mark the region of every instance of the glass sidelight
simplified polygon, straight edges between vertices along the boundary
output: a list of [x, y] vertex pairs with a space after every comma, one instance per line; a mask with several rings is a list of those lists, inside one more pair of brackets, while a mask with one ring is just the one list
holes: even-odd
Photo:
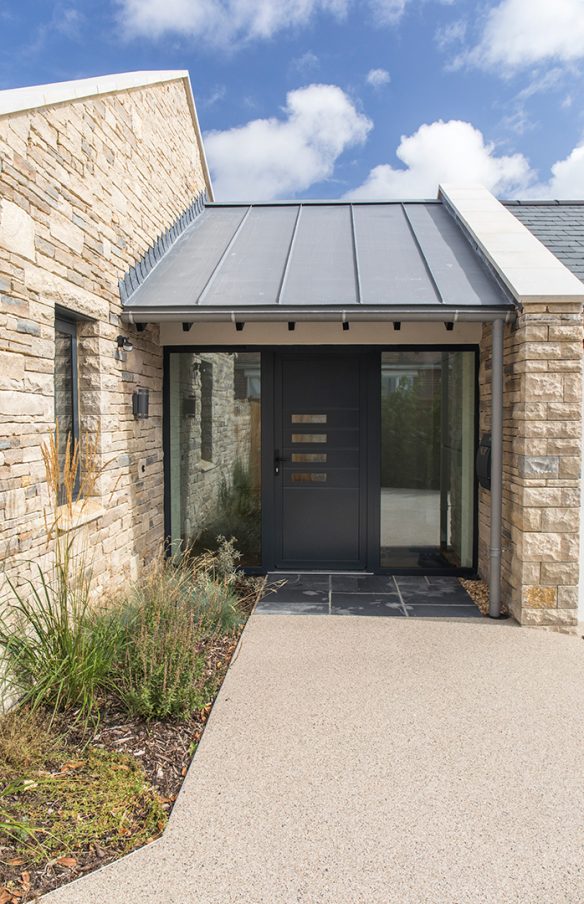
[[244, 566], [261, 565], [261, 370], [259, 352], [181, 352], [169, 354], [170, 498], [171, 551], [177, 553], [189, 548], [196, 552], [217, 548], [217, 537], [234, 538]]
[[382, 568], [438, 570], [473, 566], [475, 410], [475, 357], [473, 351], [444, 351], [394, 351], [382, 353], [381, 382], [381, 430], [380, 563]]

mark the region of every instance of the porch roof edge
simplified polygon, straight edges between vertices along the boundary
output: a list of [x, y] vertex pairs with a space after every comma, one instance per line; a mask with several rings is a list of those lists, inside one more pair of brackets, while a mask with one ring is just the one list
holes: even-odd
[[275, 306], [254, 308], [218, 308], [190, 306], [171, 308], [135, 307], [124, 309], [121, 316], [123, 321], [130, 324], [172, 322], [193, 323], [234, 322], [363, 322], [491, 322], [495, 320], [514, 321], [518, 309], [510, 304], [506, 306], [451, 307], [447, 305], [419, 306], [366, 306], [358, 305], [335, 307], [329, 305], [311, 308]]

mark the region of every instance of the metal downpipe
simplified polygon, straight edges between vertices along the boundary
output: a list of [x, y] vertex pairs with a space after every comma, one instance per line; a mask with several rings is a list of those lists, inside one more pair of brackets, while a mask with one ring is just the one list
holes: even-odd
[[503, 464], [503, 394], [504, 374], [503, 369], [504, 347], [504, 319], [496, 319], [492, 325], [492, 401], [491, 424], [491, 493], [490, 548], [489, 599], [489, 617], [494, 618], [501, 618], [501, 555]]

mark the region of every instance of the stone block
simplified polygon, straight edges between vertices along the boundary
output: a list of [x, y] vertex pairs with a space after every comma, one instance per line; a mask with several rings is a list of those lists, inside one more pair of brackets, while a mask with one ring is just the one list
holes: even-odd
[[563, 532], [572, 533], [579, 530], [580, 518], [580, 513], [578, 508], [552, 508], [541, 509], [542, 517], [541, 529], [545, 532]]
[[519, 457], [519, 472], [522, 477], [539, 477], [558, 476], [560, 461], [558, 457], [554, 456], [531, 456], [525, 455]]
[[526, 373], [524, 380], [526, 398], [535, 401], [562, 401], [565, 397], [565, 385], [564, 381], [569, 379], [569, 377], [552, 373]]
[[5, 415], [35, 417], [47, 417], [49, 411], [49, 407], [45, 398], [37, 395], [11, 390], [2, 390], [0, 393], [0, 415]]
[[572, 586], [562, 586], [558, 588], [558, 607], [564, 609], [578, 609], [579, 603], [579, 588], [577, 584]]
[[579, 550], [578, 537], [568, 533], [542, 532], [530, 532], [524, 533], [519, 542], [519, 554], [524, 561], [536, 561], [545, 562], [579, 560]]
[[15, 353], [0, 351], [0, 388], [5, 389], [17, 389], [21, 386], [24, 375], [24, 368], [25, 360], [23, 356]]
[[579, 579], [579, 563], [575, 562], [546, 562], [541, 564], [541, 582], [560, 585], [576, 585]]
[[562, 378], [563, 382], [563, 400], [567, 402], [580, 402], [582, 398], [582, 375], [580, 374], [564, 374]]
[[513, 613], [520, 623], [526, 626], [541, 627], [546, 626], [569, 627], [577, 625], [577, 611], [571, 608], [567, 609], [554, 608], [550, 609], [529, 608], [525, 607], [519, 612]]
[[547, 609], [556, 607], [558, 598], [557, 588], [553, 586], [535, 585], [524, 585], [522, 589], [522, 605], [528, 608]]
[[35, 261], [35, 226], [34, 221], [30, 214], [13, 202], [5, 199], [0, 199], [0, 248], [4, 248], [11, 253], [32, 261]]
[[84, 242], [84, 236], [83, 231], [68, 218], [59, 212], [55, 211], [51, 216], [49, 222], [49, 229], [51, 236], [78, 254], [82, 254]]

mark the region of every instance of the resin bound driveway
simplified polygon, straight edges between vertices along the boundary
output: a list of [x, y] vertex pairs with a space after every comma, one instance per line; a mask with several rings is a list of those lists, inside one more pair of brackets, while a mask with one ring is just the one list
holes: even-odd
[[147, 900], [173, 904], [362, 904], [512, 904], [581, 904], [584, 900], [584, 643], [581, 638], [519, 628], [513, 624], [477, 619], [465, 620], [256, 614], [251, 617], [162, 840], [43, 899], [48, 904], [141, 904]]

